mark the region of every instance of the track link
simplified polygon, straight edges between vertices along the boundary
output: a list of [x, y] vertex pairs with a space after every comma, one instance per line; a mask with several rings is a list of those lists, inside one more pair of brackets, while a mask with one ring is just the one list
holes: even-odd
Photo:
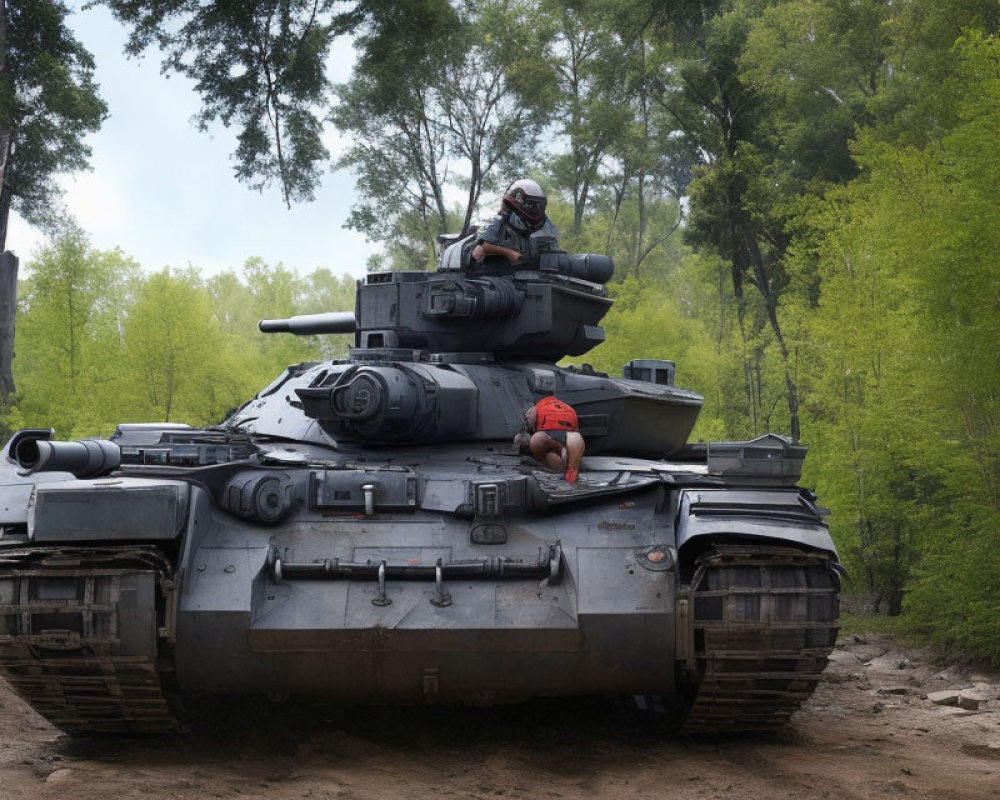
[[713, 551], [699, 557], [691, 584], [694, 600], [694, 655], [699, 684], [682, 729], [688, 732], [762, 731], [780, 728], [815, 689], [835, 643], [839, 627], [839, 582], [830, 556], [787, 547], [744, 545], [716, 545]]
[[39, 713], [62, 730], [72, 734], [164, 733], [176, 730], [179, 725], [169, 711], [157, 664], [157, 600], [171, 568], [156, 548], [59, 548], [28, 548], [4, 553], [0, 559], [0, 671], [9, 684]]

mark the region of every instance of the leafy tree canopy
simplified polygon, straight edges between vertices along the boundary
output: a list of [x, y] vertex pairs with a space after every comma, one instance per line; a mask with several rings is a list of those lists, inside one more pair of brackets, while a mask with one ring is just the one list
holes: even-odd
[[197, 119], [203, 130], [216, 120], [238, 132], [233, 159], [235, 176], [255, 190], [278, 185], [286, 204], [312, 199], [330, 155], [321, 139], [328, 110], [329, 82], [325, 71], [332, 41], [339, 35], [356, 31], [364, 32], [365, 59], [378, 66], [386, 83], [400, 84], [407, 63], [397, 61], [395, 49], [414, 39], [413, 32], [426, 30], [428, 19], [439, 18], [449, 7], [446, 0], [363, 0], [353, 3], [342, 0], [142, 0], [102, 0], [130, 32], [126, 51], [135, 56], [155, 45], [163, 54], [162, 70], [191, 77], [203, 103]]
[[0, 213], [0, 250], [4, 243], [8, 210], [12, 205], [30, 223], [50, 229], [62, 219], [59, 200], [61, 193], [54, 179], [57, 174], [87, 168], [90, 151], [84, 137], [99, 128], [108, 112], [93, 80], [94, 62], [90, 53], [72, 36], [65, 23], [69, 12], [65, 4], [57, 0], [4, 0], [0, 13], [3, 23], [0, 32], [0, 119], [0, 178], [4, 182]]

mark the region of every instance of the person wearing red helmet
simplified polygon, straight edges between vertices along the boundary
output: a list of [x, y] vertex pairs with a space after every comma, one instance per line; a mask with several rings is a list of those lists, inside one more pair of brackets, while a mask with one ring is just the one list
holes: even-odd
[[519, 179], [510, 185], [503, 196], [500, 213], [482, 230], [472, 251], [472, 258], [479, 263], [489, 256], [503, 257], [511, 266], [520, 263], [527, 257], [537, 256], [539, 252], [558, 251], [558, 231], [545, 214], [547, 199], [538, 183], [530, 179]]

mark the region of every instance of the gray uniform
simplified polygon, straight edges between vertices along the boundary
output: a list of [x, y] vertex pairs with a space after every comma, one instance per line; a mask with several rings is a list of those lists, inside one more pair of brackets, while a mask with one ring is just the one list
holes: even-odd
[[547, 218], [541, 229], [527, 236], [516, 226], [516, 222], [512, 220], [504, 225], [504, 215], [498, 213], [480, 233], [478, 237], [478, 242], [494, 244], [518, 251], [524, 259], [536, 256], [540, 253], [559, 250], [558, 237], [558, 231], [552, 222]]

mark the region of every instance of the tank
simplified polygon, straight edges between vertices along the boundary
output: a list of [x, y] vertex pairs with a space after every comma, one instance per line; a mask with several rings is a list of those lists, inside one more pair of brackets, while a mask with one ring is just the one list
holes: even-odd
[[[42, 715], [69, 734], [165, 732], [177, 729], [176, 699], [231, 693], [287, 694], [353, 703], [490, 705], [557, 696], [620, 695], [666, 711], [687, 731], [750, 731], [780, 727], [816, 686], [838, 633], [838, 556], [813, 493], [798, 486], [805, 448], [774, 434], [743, 442], [688, 443], [704, 399], [675, 385], [673, 362], [636, 357], [619, 377], [556, 362], [585, 354], [603, 341], [613, 263], [605, 256], [546, 253], [530, 266], [477, 266], [446, 252], [438, 271], [373, 273], [358, 282], [355, 311], [261, 321], [267, 335], [325, 334], [353, 336], [348, 359], [294, 365], [221, 423], [203, 428], [168, 423], [120, 424], [110, 438], [60, 442], [47, 430], [19, 430], [0, 452], [0, 669], [6, 681]], [[513, 448], [526, 408], [552, 393], [576, 409], [587, 449], [575, 484]]]

